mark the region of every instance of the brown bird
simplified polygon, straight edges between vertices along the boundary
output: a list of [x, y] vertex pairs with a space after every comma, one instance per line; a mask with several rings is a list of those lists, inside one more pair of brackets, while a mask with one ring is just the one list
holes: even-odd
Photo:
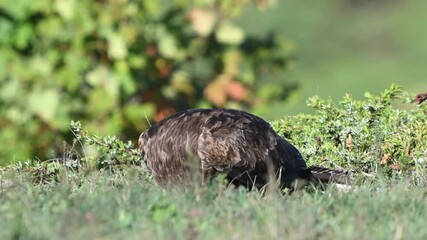
[[236, 185], [243, 185], [249, 188], [255, 187], [260, 188], [269, 183], [272, 175], [279, 184], [280, 188], [296, 189], [311, 182], [328, 182], [332, 180], [338, 181], [346, 172], [320, 167], [307, 167], [306, 163], [298, 150], [291, 144], [276, 133], [266, 121], [254, 115], [240, 110], [224, 109], [193, 109], [176, 113], [164, 119], [142, 133], [138, 141], [144, 162], [159, 184], [168, 186], [188, 182], [191, 158], [200, 162], [199, 167], [204, 176], [213, 176], [218, 173], [225, 173], [229, 181]]
[[417, 94], [415, 98], [415, 102], [418, 104], [420, 104], [426, 100], [427, 100], [427, 93], [419, 93], [421, 94]]

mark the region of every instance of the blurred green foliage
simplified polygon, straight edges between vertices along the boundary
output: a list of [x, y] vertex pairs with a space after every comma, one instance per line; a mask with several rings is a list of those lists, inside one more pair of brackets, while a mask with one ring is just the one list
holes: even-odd
[[[80, 120], [93, 131], [103, 134], [111, 134], [133, 139], [150, 123], [146, 120], [158, 120], [177, 110], [194, 107], [224, 106], [243, 108], [264, 104], [279, 98], [284, 99], [296, 85], [285, 81], [272, 81], [274, 75], [282, 72], [290, 61], [293, 44], [272, 34], [255, 38], [247, 35], [233, 20], [251, 0], [213, 0], [209, 1], [183, 0], [146, 0], [142, 1], [130, 0], [40, 0], [36, 1], [24, 0], [17, 1], [3, 0], [0, 5], [0, 99], [0, 141], [4, 143], [0, 148], [0, 164], [24, 160], [35, 155], [43, 159], [58, 155], [63, 139], [72, 138], [67, 126], [71, 120]], [[255, 1], [258, 7], [267, 7], [270, 1]]]

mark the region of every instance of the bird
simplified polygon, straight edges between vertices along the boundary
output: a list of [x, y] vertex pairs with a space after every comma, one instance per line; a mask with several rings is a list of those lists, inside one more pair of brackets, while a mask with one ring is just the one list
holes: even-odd
[[427, 93], [420, 93], [418, 94], [417, 94], [415, 98], [415, 102], [419, 105], [420, 104], [426, 100], [427, 100]]
[[190, 173], [195, 170], [191, 166], [191, 159], [195, 159], [198, 164], [198, 170], [205, 178], [210, 178], [219, 174], [225, 174], [228, 181], [234, 185], [260, 189], [274, 181], [282, 189], [297, 190], [311, 183], [321, 182], [340, 181], [347, 173], [346, 171], [336, 170], [318, 166], [307, 167], [306, 162], [297, 148], [274, 131], [271, 125], [260, 117], [241, 110], [221, 108], [214, 108], [210, 109], [191, 109], [178, 112], [160, 121], [141, 133], [138, 140], [138, 145], [143, 160], [148, 170], [160, 186], [174, 186], [188, 183]]

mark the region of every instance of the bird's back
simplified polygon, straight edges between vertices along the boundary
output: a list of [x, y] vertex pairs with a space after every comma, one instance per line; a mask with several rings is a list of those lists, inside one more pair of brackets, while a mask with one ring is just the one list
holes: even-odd
[[280, 175], [282, 187], [290, 187], [293, 181], [299, 177], [301, 172], [306, 171], [306, 164], [298, 150], [275, 132], [267, 122], [256, 116], [243, 111], [228, 109], [194, 109], [177, 113], [161, 121], [141, 134], [139, 141], [139, 146], [144, 160], [148, 168], [159, 183], [164, 184], [184, 182], [188, 179], [189, 163], [188, 159], [192, 156], [199, 160], [201, 171], [206, 174], [214, 174], [218, 172], [223, 172], [227, 174], [228, 179], [234, 183], [249, 186], [263, 186], [268, 182], [269, 174]]

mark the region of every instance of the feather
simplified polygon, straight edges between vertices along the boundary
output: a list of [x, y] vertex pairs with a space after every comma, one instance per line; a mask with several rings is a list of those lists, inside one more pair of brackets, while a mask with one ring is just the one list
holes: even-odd
[[311, 166], [309, 169], [315, 181], [319, 181], [325, 183], [333, 182], [340, 183], [347, 183], [347, 175], [348, 175], [347, 171], [340, 170], [336, 170], [328, 168], [317, 166]]
[[420, 104], [426, 100], [427, 100], [427, 93], [419, 93], [421, 94], [417, 94], [415, 98], [415, 102], [419, 105]]

